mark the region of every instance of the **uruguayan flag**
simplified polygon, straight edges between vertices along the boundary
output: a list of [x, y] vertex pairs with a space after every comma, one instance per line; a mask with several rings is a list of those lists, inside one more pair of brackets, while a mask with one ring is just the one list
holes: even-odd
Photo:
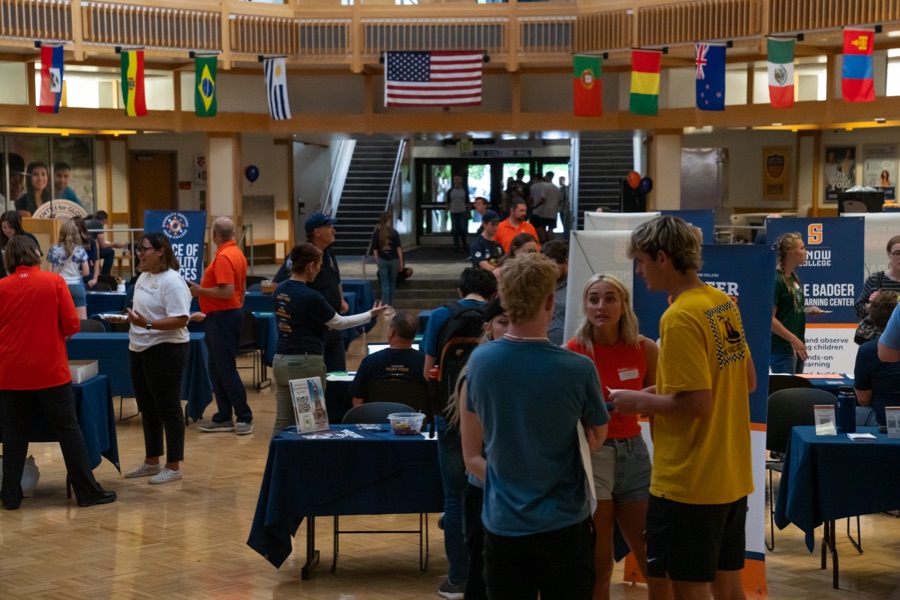
[[286, 120], [291, 119], [291, 114], [289, 105], [287, 88], [285, 58], [283, 57], [265, 59], [264, 66], [268, 103], [270, 115], [273, 120]]

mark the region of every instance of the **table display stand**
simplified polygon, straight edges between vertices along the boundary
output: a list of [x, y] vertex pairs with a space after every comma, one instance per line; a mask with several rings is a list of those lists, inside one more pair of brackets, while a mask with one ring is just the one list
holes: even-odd
[[358, 530], [339, 530], [339, 517], [335, 515], [334, 520], [333, 553], [334, 552], [332, 565], [330, 571], [335, 573], [339, 550], [339, 536], [342, 534], [417, 534], [419, 537], [419, 552], [420, 570], [426, 573], [429, 555], [428, 543], [429, 541], [429, 534], [427, 517], [427, 513], [419, 513], [419, 527], [415, 530], [380, 530], [376, 531]]
[[[839, 589], [839, 562], [836, 544], [836, 522], [833, 520], [823, 522], [823, 533], [821, 555], [821, 570], [827, 569], [827, 552], [831, 554], [833, 570], [833, 589]], [[850, 531], [850, 518], [847, 519], [847, 536], [851, 543], [860, 555], [863, 554], [861, 543], [861, 534], [859, 516], [857, 516], [857, 539], [853, 538]]]

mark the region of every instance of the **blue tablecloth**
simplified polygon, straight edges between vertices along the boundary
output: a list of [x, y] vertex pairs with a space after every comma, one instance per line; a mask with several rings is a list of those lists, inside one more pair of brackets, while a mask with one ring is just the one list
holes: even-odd
[[364, 439], [312, 440], [286, 430], [272, 438], [257, 506], [247, 544], [279, 568], [292, 551], [291, 537], [295, 534], [304, 517], [341, 515], [394, 514], [443, 511], [443, 497], [436, 442], [420, 436], [397, 436], [390, 432], [378, 433], [357, 430], [354, 426], [332, 426], [332, 429], [350, 428]]
[[125, 310], [126, 298], [126, 293], [122, 292], [98, 292], [86, 291], [87, 305], [87, 315], [93, 315], [103, 313], [120, 313]]
[[274, 311], [273, 294], [269, 293], [267, 294], [260, 292], [247, 292], [244, 297], [244, 308], [253, 312], [268, 312], [270, 313]]
[[[87, 381], [72, 386], [75, 408], [91, 467], [96, 468], [101, 462], [101, 457], [107, 458], [119, 471], [120, 467], [114, 413], [108, 378], [102, 374]], [[42, 416], [30, 424], [28, 438], [30, 442], [53, 442], [58, 441], [49, 425]], [[0, 410], [0, 441], [2, 441], [2, 410]]]
[[273, 366], [273, 358], [276, 353], [278, 340], [276, 319], [273, 312], [254, 312], [256, 323], [257, 346], [263, 353], [263, 359], [266, 365]]
[[[98, 360], [100, 373], [109, 377], [111, 396], [134, 397], [133, 387], [130, 375], [130, 362], [127, 333], [78, 333], [68, 340], [67, 345], [69, 360], [91, 359]], [[188, 364], [185, 369], [180, 398], [187, 400], [186, 415], [196, 421], [202, 418], [203, 412], [212, 400], [212, 390], [207, 367], [207, 351], [203, 340], [204, 333], [190, 333]]]
[[890, 439], [875, 428], [859, 427], [856, 432], [873, 434], [878, 438], [873, 441], [852, 441], [844, 433], [833, 436], [815, 436], [815, 427], [794, 427], [785, 454], [785, 468], [781, 477], [775, 509], [775, 522], [781, 530], [791, 522], [805, 532], [807, 546], [811, 552], [814, 546], [814, 529], [825, 522], [858, 515], [876, 513], [900, 508], [900, 439]]
[[814, 388], [823, 390], [833, 394], [837, 395], [839, 387], [846, 386], [853, 387], [855, 381], [852, 374], [828, 374], [819, 376], [815, 375], [799, 375], [809, 381]]

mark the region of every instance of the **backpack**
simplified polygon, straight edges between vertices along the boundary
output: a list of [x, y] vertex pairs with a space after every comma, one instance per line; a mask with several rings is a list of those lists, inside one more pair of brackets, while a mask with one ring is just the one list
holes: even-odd
[[454, 302], [444, 306], [449, 309], [450, 315], [441, 328], [438, 334], [438, 353], [436, 363], [440, 368], [439, 376], [434, 386], [432, 396], [432, 410], [435, 415], [443, 413], [453, 392], [459, 375], [469, 358], [473, 350], [477, 347], [482, 335], [486, 303], [475, 306]]

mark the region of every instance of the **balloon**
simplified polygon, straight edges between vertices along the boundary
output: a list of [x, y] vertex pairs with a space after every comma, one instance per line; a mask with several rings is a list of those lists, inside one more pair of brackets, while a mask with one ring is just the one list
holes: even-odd
[[643, 177], [640, 182], [640, 189], [642, 193], [647, 194], [653, 189], [653, 183], [652, 179], [648, 177]]
[[259, 178], [260, 172], [258, 167], [254, 165], [250, 165], [245, 168], [244, 174], [245, 174], [246, 179], [252, 184]]
[[631, 171], [627, 176], [627, 181], [629, 186], [633, 189], [637, 189], [641, 182], [641, 178], [640, 174], [635, 171]]

